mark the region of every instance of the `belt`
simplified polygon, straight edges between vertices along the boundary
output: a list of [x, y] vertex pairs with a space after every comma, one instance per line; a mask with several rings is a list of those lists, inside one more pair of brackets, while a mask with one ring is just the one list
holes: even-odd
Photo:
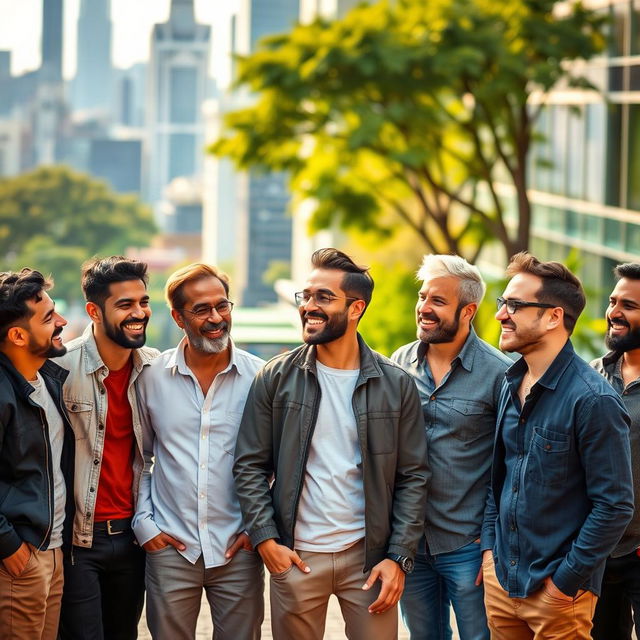
[[117, 535], [131, 530], [131, 526], [132, 518], [125, 518], [121, 519], [112, 519], [98, 522], [94, 522], [93, 528], [94, 532], [104, 532], [110, 535]]

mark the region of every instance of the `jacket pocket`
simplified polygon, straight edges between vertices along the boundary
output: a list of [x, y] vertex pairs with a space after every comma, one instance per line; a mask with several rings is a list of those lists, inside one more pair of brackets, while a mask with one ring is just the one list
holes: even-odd
[[64, 402], [74, 433], [76, 440], [87, 439], [91, 423], [93, 407], [93, 403], [85, 401], [72, 400], [65, 398]]
[[527, 465], [528, 476], [537, 483], [544, 486], [556, 486], [564, 484], [567, 480], [568, 463], [571, 446], [569, 435], [540, 427], [534, 427], [531, 443], [529, 449]]

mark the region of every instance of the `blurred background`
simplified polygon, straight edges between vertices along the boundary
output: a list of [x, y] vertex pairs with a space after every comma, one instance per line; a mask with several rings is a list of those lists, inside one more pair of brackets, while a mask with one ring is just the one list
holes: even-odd
[[616, 263], [640, 260], [640, 0], [595, 0], [583, 3], [536, 0], [399, 0], [367, 3], [337, 0], [0, 0], [0, 269], [35, 268], [55, 276], [54, 296], [70, 323], [67, 340], [87, 324], [79, 284], [80, 264], [91, 256], [121, 253], [149, 263], [153, 309], [148, 344], [164, 349], [174, 345], [179, 337], [164, 303], [162, 289], [168, 273], [191, 261], [216, 263], [231, 276], [235, 342], [265, 358], [299, 343], [299, 321], [292, 294], [303, 287], [313, 249], [335, 245], [371, 267], [377, 288], [361, 329], [370, 344], [386, 355], [415, 336], [416, 271], [425, 252], [457, 253], [478, 264], [490, 287], [475, 323], [479, 334], [495, 344], [499, 328], [493, 317], [508, 256], [526, 248], [543, 260], [565, 261], [583, 280], [590, 301], [574, 338], [584, 357], [603, 352], [604, 313]]

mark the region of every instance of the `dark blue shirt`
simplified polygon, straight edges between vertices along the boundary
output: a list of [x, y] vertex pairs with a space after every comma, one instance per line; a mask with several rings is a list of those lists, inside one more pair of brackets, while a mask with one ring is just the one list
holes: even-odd
[[528, 367], [522, 358], [507, 370], [499, 404], [490, 493], [482, 531], [482, 549], [492, 549], [498, 580], [511, 597], [525, 597], [539, 589], [548, 575], [564, 594], [574, 596], [580, 588], [599, 594], [605, 560], [617, 543], [633, 513], [633, 498], [629, 438], [629, 417], [613, 388], [585, 362], [577, 356], [569, 340], [521, 405], [517, 393]]

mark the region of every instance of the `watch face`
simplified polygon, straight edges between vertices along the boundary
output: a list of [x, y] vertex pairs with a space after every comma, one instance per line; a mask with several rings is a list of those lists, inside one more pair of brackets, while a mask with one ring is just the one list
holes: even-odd
[[407, 574], [412, 572], [414, 568], [414, 561], [410, 558], [405, 558], [402, 558], [400, 565], [402, 570]]

